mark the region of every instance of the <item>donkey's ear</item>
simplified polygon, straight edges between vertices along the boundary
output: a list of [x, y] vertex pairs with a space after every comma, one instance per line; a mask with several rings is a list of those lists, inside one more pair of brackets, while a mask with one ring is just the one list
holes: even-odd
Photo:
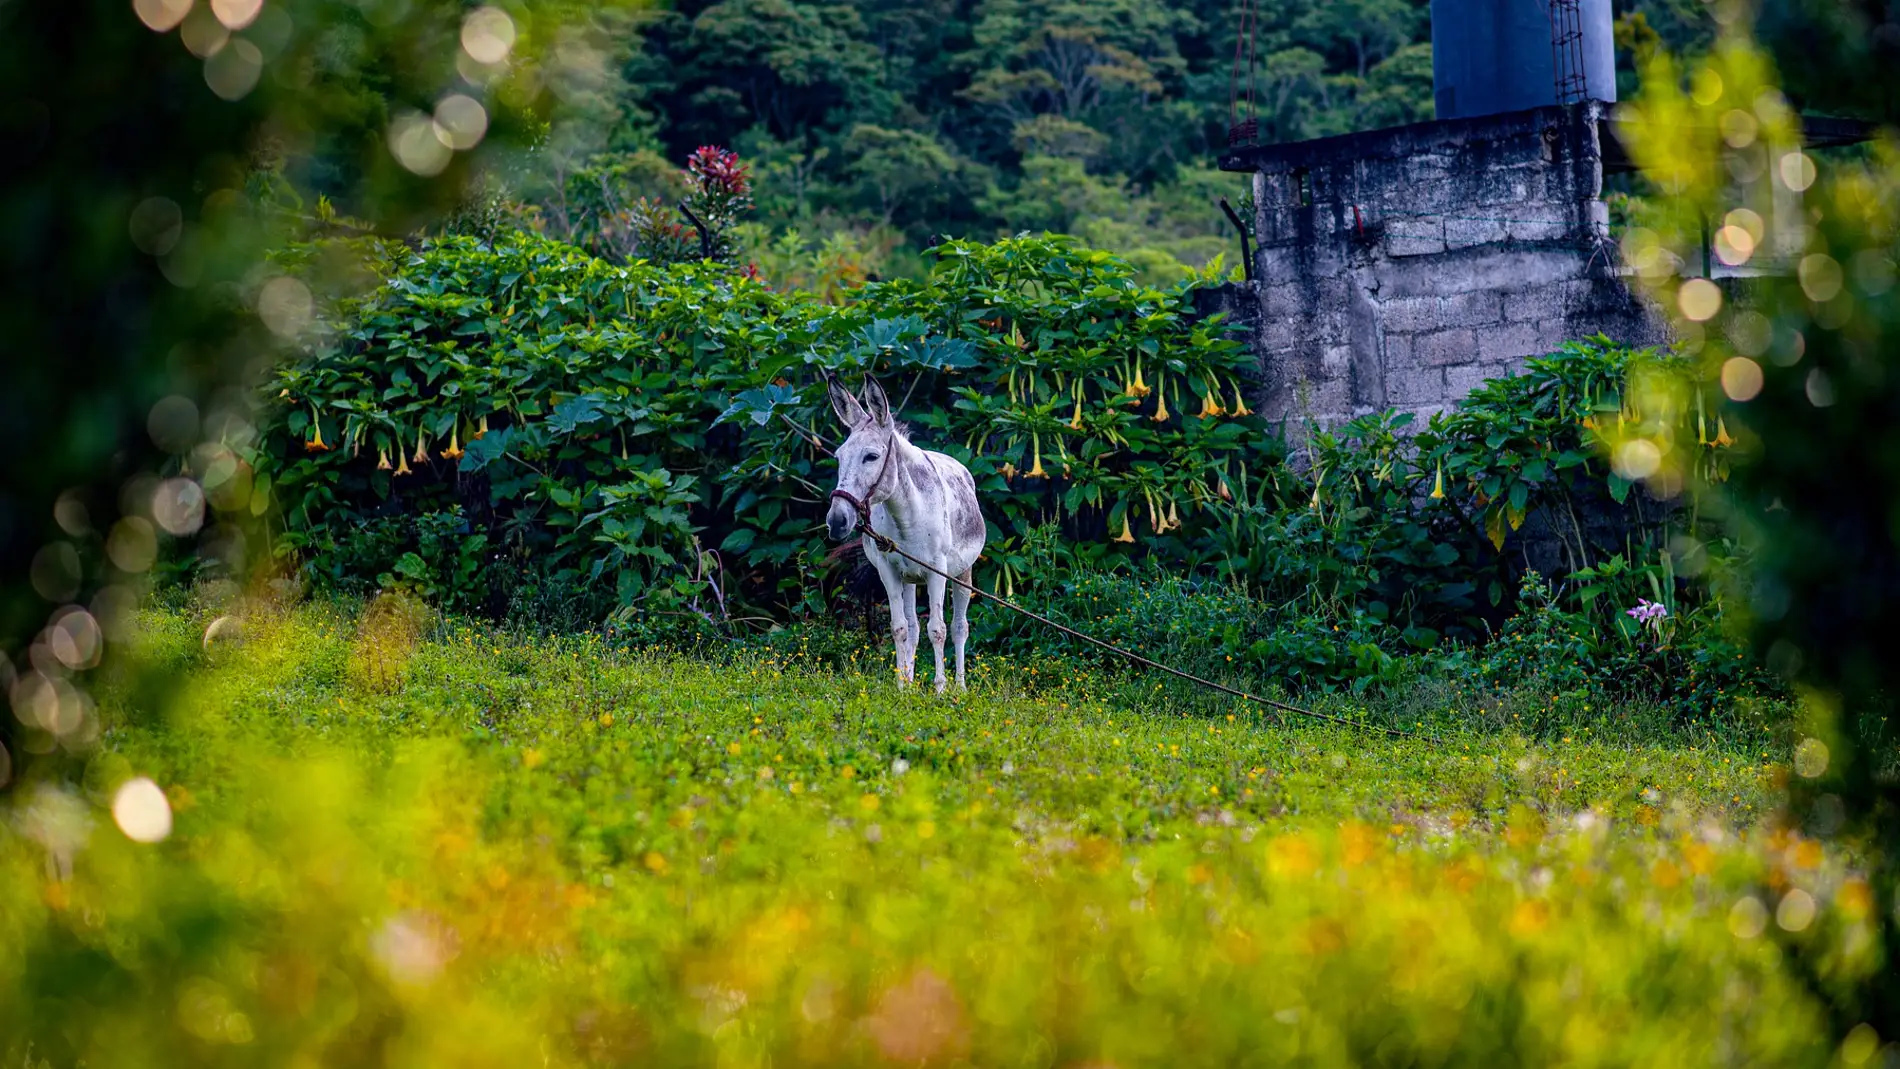
[[866, 408], [873, 421], [880, 426], [890, 426], [893, 422], [888, 397], [874, 379], [867, 375], [865, 380], [863, 393]]
[[835, 415], [847, 431], [865, 421], [866, 413], [856, 397], [835, 377], [826, 376], [828, 393]]

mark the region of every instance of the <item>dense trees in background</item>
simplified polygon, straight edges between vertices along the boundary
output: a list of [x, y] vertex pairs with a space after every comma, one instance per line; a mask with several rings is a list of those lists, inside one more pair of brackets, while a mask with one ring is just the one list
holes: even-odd
[[[825, 242], [864, 271], [886, 274], [916, 271], [915, 251], [940, 236], [987, 238], [1022, 231], [1065, 231], [1128, 256], [1159, 281], [1199, 266], [1234, 243], [1215, 199], [1244, 197], [1245, 181], [1213, 169], [1226, 143], [1238, 19], [1234, 0], [681, 0], [667, 8], [624, 19], [613, 35], [623, 46], [595, 90], [593, 109], [547, 139], [557, 185], [599, 163], [597, 154], [675, 162], [705, 143], [730, 146], [752, 165], [759, 201], [750, 245], [771, 265], [801, 243], [809, 257]], [[1294, 140], [1430, 118], [1431, 74], [1426, 0], [1295, 0], [1261, 4], [1254, 91], [1262, 141]], [[637, 168], [653, 184], [632, 195], [665, 194], [663, 167]]]
[[[568, 113], [516, 184], [529, 199], [552, 205], [580, 185], [598, 192], [603, 169], [614, 172], [626, 198], [676, 196], [672, 164], [706, 143], [734, 148], [753, 167], [758, 209], [741, 243], [775, 281], [822, 285], [867, 274], [916, 273], [918, 248], [944, 236], [983, 238], [1024, 231], [1065, 231], [1129, 257], [1156, 282], [1178, 277], [1234, 244], [1214, 200], [1246, 196], [1244, 180], [1213, 169], [1235, 111], [1236, 47], [1253, 49], [1252, 109], [1262, 143], [1299, 140], [1430, 119], [1433, 114], [1429, 0], [1256, 0], [1258, 26], [1242, 41], [1241, 0], [679, 0], [650, 11], [619, 14], [603, 36], [616, 44], [564, 87]], [[1617, 36], [1624, 94], [1635, 90], [1635, 57], [1655, 46], [1690, 54], [1707, 48], [1728, 8], [1708, 0], [1624, 0], [1617, 4]], [[1785, 29], [1788, 42], [1829, 42], [1829, 49], [1873, 63], [1888, 36], [1869, 5], [1770, 0], [1762, 18]], [[1829, 102], [1874, 102], [1888, 91], [1799, 66], [1789, 81], [1799, 99], [1806, 78]]]

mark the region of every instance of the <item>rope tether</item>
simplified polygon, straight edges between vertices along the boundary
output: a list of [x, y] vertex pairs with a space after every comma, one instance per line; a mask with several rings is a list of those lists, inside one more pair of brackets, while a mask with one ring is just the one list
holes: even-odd
[[1086, 634], [963, 581], [906, 552], [891, 539], [876, 532], [871, 526], [868, 505], [848, 493], [834, 490], [833, 496], [842, 499], [855, 508], [858, 514], [856, 531], [870, 539], [885, 553], [894, 553], [979, 597], [985, 598], [1013, 611], [1134, 662], [1235, 697], [1281, 711], [1401, 738], [1434, 738], [1396, 728], [1364, 723], [1333, 715], [1317, 712], [1287, 703], [1257, 696], [1161, 663]]

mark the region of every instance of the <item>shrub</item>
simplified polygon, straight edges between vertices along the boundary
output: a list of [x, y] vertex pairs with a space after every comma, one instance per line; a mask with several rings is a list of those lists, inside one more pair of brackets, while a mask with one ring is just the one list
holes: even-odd
[[[673, 612], [723, 621], [743, 610], [780, 616], [825, 609], [818, 516], [824, 452], [809, 435], [824, 416], [818, 369], [884, 374], [929, 442], [969, 463], [987, 500], [996, 583], [1013, 586], [1024, 532], [1047, 517], [1059, 521], [1082, 559], [1110, 564], [1149, 549], [1184, 554], [1219, 517], [1230, 474], [1279, 461], [1272, 435], [1245, 408], [1238, 376], [1245, 352], [1214, 323], [1190, 321], [1183, 288], [1162, 292], [1137, 285], [1127, 264], [1060, 239], [1020, 239], [989, 246], [947, 243], [929, 279], [864, 285], [847, 306], [820, 305], [704, 265], [611, 265], [537, 235], [515, 234], [492, 244], [457, 236], [423, 244], [368, 296], [339, 304], [327, 333], [275, 372], [258, 448], [245, 454], [285, 520], [279, 547], [331, 582], [386, 585], [385, 574], [424, 587], [454, 607], [499, 613], [521, 576], [537, 572], [562, 587], [608, 593], [623, 622], [640, 612]], [[470, 553], [502, 568], [467, 568]]]

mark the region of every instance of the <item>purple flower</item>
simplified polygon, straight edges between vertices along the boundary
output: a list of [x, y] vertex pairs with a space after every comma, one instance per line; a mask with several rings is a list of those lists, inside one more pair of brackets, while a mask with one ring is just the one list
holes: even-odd
[[1640, 599], [1634, 608], [1626, 610], [1626, 614], [1642, 624], [1660, 628], [1660, 621], [1668, 616], [1668, 610], [1664, 605], [1644, 599]]

